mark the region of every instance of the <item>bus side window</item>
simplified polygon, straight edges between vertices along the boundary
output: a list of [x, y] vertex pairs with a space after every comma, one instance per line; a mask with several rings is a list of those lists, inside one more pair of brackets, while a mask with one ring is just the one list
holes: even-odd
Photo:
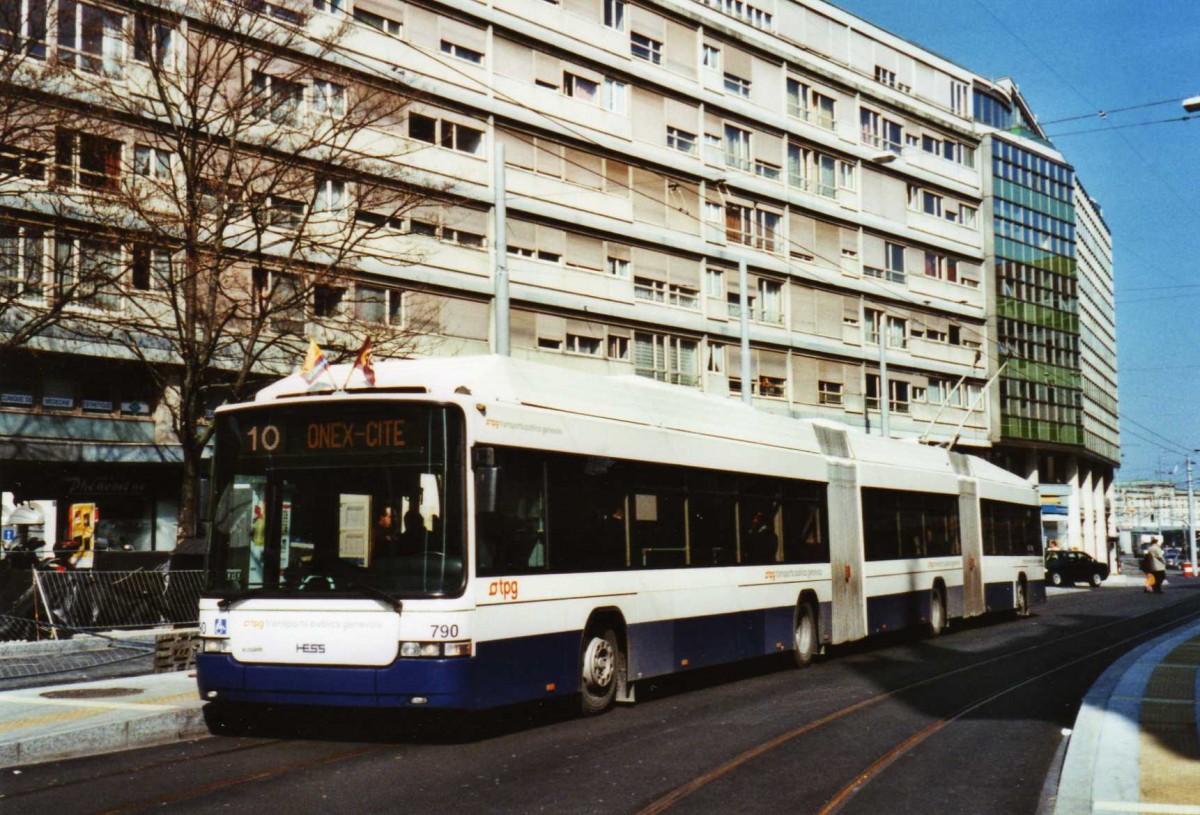
[[478, 569], [480, 575], [517, 574], [545, 570], [550, 552], [546, 548], [545, 487], [544, 460], [542, 454], [498, 448], [495, 453], [498, 467], [498, 497], [495, 513], [479, 512], [476, 525], [477, 535]]

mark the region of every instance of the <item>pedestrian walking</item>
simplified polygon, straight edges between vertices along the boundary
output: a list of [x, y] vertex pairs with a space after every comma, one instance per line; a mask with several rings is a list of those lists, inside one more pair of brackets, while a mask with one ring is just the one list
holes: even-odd
[[1164, 553], [1159, 538], [1154, 537], [1144, 555], [1144, 570], [1152, 579], [1152, 583], [1148, 580], [1146, 588], [1146, 592], [1162, 593], [1162, 587], [1165, 580], [1166, 565]]

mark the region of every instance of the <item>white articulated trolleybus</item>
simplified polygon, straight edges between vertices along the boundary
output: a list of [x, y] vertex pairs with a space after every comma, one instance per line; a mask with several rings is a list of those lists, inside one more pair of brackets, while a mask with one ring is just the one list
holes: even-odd
[[632, 701], [639, 680], [786, 650], [805, 666], [821, 647], [919, 624], [938, 634], [951, 619], [1002, 610], [1024, 611], [1045, 597], [1038, 496], [1030, 483], [979, 459], [920, 444], [872, 437], [832, 424], [766, 414], [734, 401], [636, 377], [597, 377], [500, 356], [380, 362], [372, 388], [355, 372], [334, 368], [332, 381], [351, 377], [346, 391], [292, 376], [264, 390], [253, 403], [224, 407], [217, 414], [208, 590], [201, 601], [198, 676], [202, 697], [211, 701], [478, 709], [561, 694], [580, 694], [585, 712], [600, 712], [615, 700]]

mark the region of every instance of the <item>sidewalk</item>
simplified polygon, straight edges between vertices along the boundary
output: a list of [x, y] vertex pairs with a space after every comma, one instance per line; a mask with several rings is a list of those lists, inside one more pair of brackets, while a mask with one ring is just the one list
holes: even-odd
[[187, 671], [153, 674], [154, 635], [142, 632], [110, 639], [80, 636], [70, 640], [0, 644], [0, 768], [173, 742], [207, 735], [194, 675]]
[[1132, 650], [1108, 668], [1085, 697], [1071, 735], [1059, 782], [1055, 815], [1090, 815], [1094, 813], [1169, 813], [1173, 815], [1200, 815], [1200, 642], [1200, 622], [1194, 622]]

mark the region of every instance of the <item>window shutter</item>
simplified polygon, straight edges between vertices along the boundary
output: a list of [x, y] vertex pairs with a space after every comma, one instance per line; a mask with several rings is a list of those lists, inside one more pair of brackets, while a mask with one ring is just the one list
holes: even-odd
[[514, 309], [510, 313], [510, 336], [512, 345], [519, 347], [529, 348], [536, 347], [536, 337], [537, 315], [532, 312]]
[[572, 334], [591, 338], [602, 339], [606, 336], [605, 325], [602, 323], [572, 319], [567, 319], [565, 327], [566, 332]]
[[558, 58], [541, 52], [534, 52], [535, 80], [549, 84], [556, 88], [561, 87], [562, 77], [562, 63]]
[[634, 276], [643, 277], [666, 282], [669, 276], [669, 256], [661, 252], [636, 246], [633, 250], [632, 264]]
[[441, 38], [466, 47], [481, 53], [486, 53], [486, 30], [445, 16], [440, 16], [439, 21]]
[[604, 270], [605, 264], [604, 243], [600, 239], [590, 236], [571, 232], [566, 234], [566, 260], [569, 265], [596, 270]]
[[670, 255], [668, 261], [669, 279], [671, 283], [688, 286], [696, 289], [700, 289], [701, 264], [700, 259]]
[[505, 148], [505, 165], [533, 170], [535, 164], [535, 158], [534, 137], [516, 132], [503, 129], [497, 129], [496, 134]]
[[536, 229], [537, 241], [537, 249], [541, 251], [550, 252], [560, 255], [565, 255], [567, 243], [566, 234], [561, 228], [538, 224]]
[[787, 353], [765, 350], [759, 350], [757, 356], [757, 370], [759, 375], [786, 378], [788, 373]]
[[499, 36], [493, 38], [494, 48], [494, 57], [492, 63], [497, 73], [514, 78], [524, 83], [532, 84], [535, 75], [533, 68], [533, 52], [530, 47]]
[[562, 340], [565, 339], [566, 327], [566, 319], [558, 316], [539, 313], [536, 315], [537, 335], [538, 338], [542, 338]]
[[724, 45], [722, 50], [723, 64], [723, 70], [746, 80], [751, 80], [752, 64], [751, 55], [747, 52], [729, 45]]

